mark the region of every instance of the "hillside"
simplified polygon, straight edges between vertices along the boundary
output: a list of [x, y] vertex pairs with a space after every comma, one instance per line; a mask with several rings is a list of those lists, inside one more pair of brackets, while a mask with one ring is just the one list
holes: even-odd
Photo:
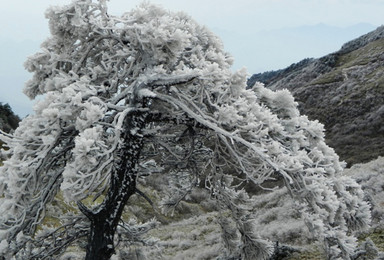
[[8, 104], [2, 104], [0, 101], [0, 129], [6, 132], [10, 132], [12, 130], [16, 129], [20, 120], [20, 118], [16, 115], [14, 113], [11, 108]]
[[375, 30], [343, 45], [340, 50], [318, 59], [306, 59], [292, 65], [285, 69], [256, 74], [251, 77], [248, 83], [251, 87], [255, 81], [263, 82], [268, 87], [275, 90], [287, 88], [291, 91], [299, 105], [299, 109], [311, 119], [317, 119], [325, 125], [328, 144], [333, 147], [343, 160], [347, 162], [349, 166], [355, 163], [367, 162], [384, 154], [384, 25]]
[[[4, 104], [4, 106], [0, 101], [0, 130], [7, 132], [7, 133], [17, 128], [18, 124], [19, 124], [20, 118], [16, 115], [14, 113], [11, 108], [8, 104]], [[0, 140], [0, 149], [2, 148], [3, 144]], [[0, 164], [1, 166], [1, 162]]]
[[[210, 198], [206, 191], [197, 188], [188, 196], [176, 210], [174, 215], [165, 216], [153, 209], [143, 198], [135, 197], [132, 206], [128, 206], [125, 217], [134, 219], [139, 222], [145, 222], [154, 217], [159, 221], [159, 226], [150, 231], [147, 237], [152, 239], [151, 243], [145, 245], [141, 244], [135, 244], [130, 247], [130, 252], [119, 251], [121, 258], [114, 256], [112, 260], [125, 259], [139, 259], [144, 255], [149, 259], [170, 260], [189, 259], [198, 260], [219, 259], [224, 249], [222, 245], [222, 235], [220, 227], [222, 218], [228, 216], [229, 213], [217, 211], [216, 202]], [[257, 198], [254, 205], [256, 221], [256, 227], [258, 234], [273, 241], [276, 246], [279, 240], [280, 252], [268, 260], [322, 260], [326, 259], [319, 244], [313, 241], [309, 232], [302, 219], [297, 216], [294, 203], [284, 189], [272, 192], [266, 196]], [[351, 176], [361, 184], [372, 207], [372, 228], [369, 232], [359, 234], [360, 249], [368, 250], [368, 255], [362, 255], [354, 260], [364, 260], [383, 259], [384, 241], [384, 219], [382, 218], [384, 210], [384, 181], [382, 177], [384, 173], [384, 156], [365, 164], [357, 164], [345, 171], [345, 175]], [[84, 258], [84, 251], [72, 246], [59, 260], [79, 260]], [[160, 174], [148, 189], [141, 187], [151, 197], [161, 196], [157, 184], [165, 182]]]

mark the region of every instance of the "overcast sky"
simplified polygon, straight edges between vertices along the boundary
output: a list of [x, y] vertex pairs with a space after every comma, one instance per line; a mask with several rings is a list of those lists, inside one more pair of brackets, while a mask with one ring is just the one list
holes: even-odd
[[[162, 5], [167, 9], [187, 12], [199, 23], [204, 24], [222, 38], [226, 49], [235, 57], [235, 70], [243, 66], [248, 68], [250, 74], [267, 70], [282, 68], [307, 57], [319, 57], [340, 48], [342, 43], [369, 31], [380, 25], [384, 24], [384, 0], [154, 0], [150, 2]], [[19, 115], [24, 116], [31, 111], [31, 103], [21, 95], [24, 82], [31, 76], [23, 70], [22, 64], [27, 56], [37, 51], [40, 43], [49, 35], [47, 21], [44, 16], [45, 9], [51, 5], [62, 5], [70, 2], [70, 0], [8, 0], [1, 3], [0, 28], [0, 102], [9, 103]], [[143, 1], [137, 0], [109, 0], [109, 13], [117, 15], [134, 7]], [[309, 38], [312, 37], [313, 42], [303, 38], [303, 31]], [[329, 38], [323, 36], [328, 34]]]
[[[383, 24], [384, 0], [152, 0], [153, 3], [160, 4], [168, 9], [185, 11], [190, 14], [199, 22], [205, 24], [211, 28], [218, 28], [233, 31], [279, 29], [285, 27], [294, 27], [304, 25], [312, 25], [320, 23], [337, 26], [347, 26], [363, 22], [378, 25]], [[49, 5], [66, 4], [71, 0], [11, 0], [2, 2], [1, 9], [3, 9], [1, 17], [1, 35], [19, 39], [43, 39], [48, 32], [44, 15], [45, 10]], [[134, 7], [143, 1], [137, 0], [109, 0], [109, 11], [114, 14], [119, 14]]]

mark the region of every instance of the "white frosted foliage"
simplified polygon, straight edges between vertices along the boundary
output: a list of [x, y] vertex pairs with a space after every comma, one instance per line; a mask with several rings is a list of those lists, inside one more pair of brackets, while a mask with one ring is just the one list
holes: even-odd
[[73, 150], [73, 160], [67, 164], [63, 173], [63, 182], [61, 185], [61, 189], [64, 193], [65, 197], [68, 201], [75, 201], [80, 200], [88, 196], [89, 193], [95, 190], [106, 177], [109, 167], [105, 166], [106, 168], [101, 167], [102, 163], [105, 159], [103, 150], [107, 148], [102, 139], [103, 131], [102, 127], [95, 127], [84, 130], [79, 136], [75, 138], [75, 146]]
[[[159, 212], [175, 212], [197, 187], [205, 190], [216, 202], [215, 207], [222, 216], [231, 216], [231, 225], [222, 224], [226, 257], [241, 257], [245, 260], [268, 259], [273, 253], [273, 236], [257, 226], [271, 216], [267, 210], [256, 212], [255, 205], [279, 208], [278, 202], [287, 201], [289, 196], [295, 206], [288, 214], [300, 216], [318, 240], [324, 242], [330, 258], [350, 259], [356, 247], [355, 232], [368, 229], [370, 218], [369, 206], [359, 185], [351, 178], [342, 176], [343, 165], [334, 151], [325, 144], [323, 125], [300, 114], [293, 96], [286, 90], [272, 91], [257, 83], [247, 90], [247, 69], [231, 72], [232, 57], [223, 50], [223, 45], [219, 38], [184, 13], [173, 13], [156, 6], [145, 3], [119, 17], [107, 12], [107, 1], [76, 0], [62, 7], [52, 7], [46, 12], [51, 34], [38, 53], [29, 57], [24, 66], [34, 75], [23, 91], [31, 98], [39, 97], [33, 114], [25, 118], [13, 135], [1, 133], [0, 137], [10, 149], [4, 153], [7, 159], [0, 168], [0, 256], [22, 259], [34, 258], [54, 258], [63, 253], [67, 247], [88, 235], [92, 237], [93, 220], [105, 217], [103, 224], [110, 227], [109, 241], [105, 248], [113, 249], [130, 257], [136, 251], [141, 258], [143, 250], [130, 251], [124, 248], [153, 241], [142, 237], [158, 223], [154, 219], [146, 224], [125, 225], [120, 217], [123, 211], [135, 210], [131, 196], [142, 198]], [[36, 236], [38, 229], [51, 212], [61, 211], [57, 200], [63, 195], [66, 203], [73, 207], [77, 203], [78, 211], [63, 210], [59, 217], [62, 226], [52, 229], [46, 227]], [[141, 190], [141, 186], [162, 197], [155, 203]], [[104, 201], [96, 205], [82, 205], [83, 201]], [[277, 203], [264, 203], [267, 196]]]

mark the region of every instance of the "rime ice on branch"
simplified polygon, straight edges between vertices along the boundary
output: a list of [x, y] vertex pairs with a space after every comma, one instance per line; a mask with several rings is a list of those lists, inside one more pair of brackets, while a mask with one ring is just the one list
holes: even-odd
[[[341, 176], [342, 166], [333, 150], [324, 143], [324, 131], [322, 125], [300, 115], [293, 98], [288, 91], [273, 92], [258, 84], [246, 90], [246, 70], [233, 73], [230, 68], [232, 61], [217, 37], [183, 13], [171, 13], [156, 6], [145, 4], [119, 17], [108, 14], [105, 1], [77, 0], [66, 6], [50, 8], [46, 13], [50, 26], [51, 36], [43, 43], [40, 51], [27, 59], [25, 66], [34, 75], [23, 91], [31, 98], [43, 96], [35, 105], [33, 114], [24, 119], [13, 135], [2, 133], [1, 138], [9, 146], [8, 159], [0, 169], [1, 190], [0, 219], [0, 255], [6, 258], [42, 258], [60, 254], [70, 245], [82, 237], [88, 236], [87, 259], [109, 259], [115, 251], [116, 235], [126, 235], [128, 229], [118, 229], [123, 209], [133, 194], [145, 195], [137, 188], [141, 179], [150, 178], [152, 172], [160, 172], [173, 186], [165, 188], [169, 195], [162, 200], [164, 212], [172, 211], [194, 187], [201, 186], [208, 190], [222, 208], [230, 211], [239, 235], [223, 241], [228, 247], [225, 257], [240, 256], [244, 259], [267, 259], [273, 252], [273, 244], [258, 235], [251, 212], [253, 196], [241, 187], [252, 185], [261, 192], [286, 187], [310, 229], [320, 241], [324, 241], [329, 257], [348, 259], [355, 253], [356, 241], [353, 232], [367, 228], [370, 220], [369, 206], [363, 201], [362, 189], [352, 179]], [[42, 225], [47, 209], [57, 195], [62, 193], [67, 203], [76, 202], [80, 210], [62, 216], [62, 226], [52, 230]], [[92, 208], [81, 203], [86, 198], [100, 198], [104, 201]], [[132, 240], [141, 233], [127, 233]], [[228, 226], [222, 224], [224, 235]]]

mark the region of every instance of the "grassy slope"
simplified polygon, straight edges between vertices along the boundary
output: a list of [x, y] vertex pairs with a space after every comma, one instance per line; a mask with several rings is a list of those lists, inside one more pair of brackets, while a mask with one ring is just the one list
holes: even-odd
[[[322, 74], [313, 81], [309, 82], [307, 85], [312, 85], [334, 83], [339, 81], [344, 78], [345, 71], [360, 66], [365, 66], [372, 62], [376, 62], [377, 60], [384, 51], [384, 39], [379, 39], [368, 44], [354, 51], [338, 56], [336, 64], [335, 69], [327, 73]], [[380, 94], [384, 92], [383, 88], [379, 88], [377, 87], [384, 83], [384, 79], [383, 68], [378, 66], [373, 69], [375, 70], [370, 70], [368, 74], [363, 74], [365, 81], [360, 82], [362, 87], [361, 91], [366, 91], [373, 88], [377, 88]]]
[[303, 109], [306, 114], [310, 114], [313, 119], [318, 119], [325, 124], [327, 131], [327, 139], [329, 143], [343, 159], [347, 161], [350, 165], [361, 162], [367, 162], [375, 158], [380, 155], [384, 155], [383, 136], [383, 130], [379, 130], [383, 127], [383, 115], [379, 115], [379, 110], [384, 101], [384, 64], [379, 60], [382, 60], [384, 51], [384, 38], [368, 43], [368, 44], [354, 51], [339, 56], [334, 69], [327, 73], [321, 75], [306, 85], [309, 87], [322, 89], [333, 94], [324, 97], [325, 102], [318, 102], [318, 104], [309, 104]]
[[334, 148], [341, 158], [347, 162], [349, 166], [357, 163], [368, 162], [384, 154], [384, 106], [384, 62], [384, 27], [373, 32], [367, 36], [363, 36], [347, 44], [348, 47], [318, 59], [314, 59], [301, 62], [279, 71], [254, 75], [254, 80], [264, 80], [271, 89], [281, 89], [288, 88], [300, 104], [299, 110], [313, 120], [317, 119], [326, 126], [327, 134], [327, 140], [329, 145]]

